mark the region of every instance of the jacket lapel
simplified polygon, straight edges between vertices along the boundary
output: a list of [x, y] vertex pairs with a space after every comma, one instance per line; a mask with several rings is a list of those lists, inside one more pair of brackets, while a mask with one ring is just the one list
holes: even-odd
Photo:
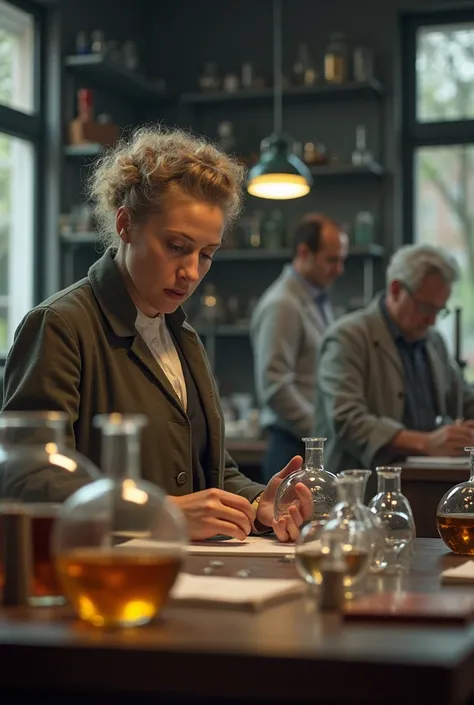
[[380, 297], [377, 297], [371, 305], [369, 309], [370, 317], [370, 327], [372, 342], [375, 347], [379, 348], [382, 352], [391, 362], [398, 375], [403, 380], [404, 374], [402, 362], [396, 348], [396, 345], [380, 310]]
[[[218, 472], [223, 465], [221, 456], [224, 445], [224, 424], [216, 402], [218, 392], [211, 372], [206, 363], [201, 344], [194, 330], [186, 324], [182, 325], [176, 318], [176, 313], [166, 317], [168, 323], [180, 346], [196, 385], [202, 404], [208, 427], [210, 454], [210, 464], [213, 475]], [[215, 476], [216, 486], [221, 486], [222, 478]]]

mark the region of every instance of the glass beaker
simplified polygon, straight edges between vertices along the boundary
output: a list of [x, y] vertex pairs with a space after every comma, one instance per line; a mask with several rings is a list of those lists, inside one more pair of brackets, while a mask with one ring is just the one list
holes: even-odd
[[299, 502], [296, 486], [301, 483], [305, 485], [312, 492], [314, 508], [312, 518], [327, 518], [331, 510], [337, 501], [336, 476], [324, 469], [323, 459], [325, 438], [303, 438], [302, 440], [305, 444], [305, 457], [301, 468], [287, 476], [280, 484], [275, 496], [274, 507], [274, 515], [277, 520], [288, 513], [289, 506]]
[[51, 605], [63, 601], [61, 588], [58, 582], [51, 549], [51, 534], [61, 502], [79, 488], [101, 476], [99, 469], [85, 457], [66, 446], [65, 432], [67, 417], [66, 413], [51, 411], [38, 412], [3, 412], [0, 416], [0, 587], [4, 584], [3, 565], [2, 516], [13, 503], [17, 511], [29, 516], [31, 531], [31, 577], [30, 602], [34, 605]]
[[58, 575], [65, 593], [80, 618], [96, 626], [135, 626], [147, 623], [158, 614], [166, 601], [180, 569], [187, 537], [185, 522], [181, 513], [157, 486], [140, 479], [140, 431], [147, 421], [143, 415], [100, 415], [93, 421], [102, 431], [102, 468], [107, 476], [83, 488], [70, 497], [62, 507], [54, 531], [54, 549]]
[[367, 147], [367, 133], [365, 125], [358, 125], [356, 128], [356, 147], [352, 154], [352, 162], [354, 166], [361, 167], [371, 164], [373, 160], [373, 155]]
[[410, 504], [401, 491], [401, 467], [377, 467], [377, 493], [369, 503], [369, 507], [378, 516], [383, 528], [383, 547], [380, 553], [380, 570], [388, 574], [407, 573], [409, 569], [414, 550], [414, 542], [416, 534], [415, 524]]
[[437, 507], [437, 526], [439, 535], [447, 547], [454, 553], [464, 555], [474, 555], [474, 447], [466, 447], [465, 451], [469, 453], [470, 469], [470, 476], [468, 480], [453, 487], [444, 494]]

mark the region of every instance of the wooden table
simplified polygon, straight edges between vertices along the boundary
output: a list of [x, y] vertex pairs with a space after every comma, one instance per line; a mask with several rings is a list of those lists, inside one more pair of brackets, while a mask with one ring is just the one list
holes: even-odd
[[[156, 705], [193, 703], [204, 704], [270, 703], [279, 705], [301, 703], [327, 703], [346, 705], [433, 703], [457, 705], [467, 702], [474, 690], [474, 626], [396, 626], [362, 623], [343, 623], [338, 616], [318, 614], [309, 598], [300, 598], [255, 614], [232, 610], [167, 607], [158, 623], [144, 628], [107, 633], [72, 620], [67, 608], [32, 610], [11, 608], [0, 613], [0, 704], [15, 705], [21, 700], [30, 703], [63, 703]], [[448, 553], [439, 540], [418, 540], [412, 574], [404, 580], [404, 588], [418, 591], [457, 590], [461, 588], [439, 587], [438, 574], [445, 567], [465, 560]], [[245, 565], [255, 577], [295, 577], [295, 565], [276, 558], [228, 558], [219, 573], [230, 576]], [[189, 557], [186, 569], [200, 574], [209, 561], [208, 557]]]

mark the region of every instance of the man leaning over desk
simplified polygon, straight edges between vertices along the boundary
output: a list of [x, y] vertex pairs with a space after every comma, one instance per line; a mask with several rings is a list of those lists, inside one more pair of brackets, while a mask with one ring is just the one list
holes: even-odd
[[453, 285], [459, 279], [459, 270], [456, 262], [447, 252], [429, 245], [404, 246], [393, 255], [386, 272], [387, 292], [378, 295], [367, 308], [342, 318], [328, 330], [321, 347], [317, 380], [315, 434], [326, 437], [326, 468], [334, 473], [349, 468], [369, 468], [398, 461], [409, 455], [454, 456], [463, 454], [465, 446], [474, 445], [474, 415], [474, 389], [464, 382], [457, 364], [449, 355], [443, 338], [433, 327], [438, 316], [447, 314], [446, 307]]

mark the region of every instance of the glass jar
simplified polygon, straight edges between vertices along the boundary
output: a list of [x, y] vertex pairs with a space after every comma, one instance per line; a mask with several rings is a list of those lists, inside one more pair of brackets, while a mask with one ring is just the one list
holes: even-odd
[[414, 542], [416, 534], [415, 524], [410, 504], [401, 491], [401, 467], [377, 467], [377, 493], [369, 503], [369, 507], [378, 516], [383, 528], [383, 548], [379, 556], [380, 564], [380, 571], [389, 574], [406, 574], [409, 569], [414, 550]]
[[373, 161], [373, 154], [367, 147], [367, 131], [365, 125], [358, 125], [356, 128], [356, 140], [355, 149], [352, 154], [352, 162], [355, 167], [364, 167], [370, 165]]
[[474, 555], [474, 447], [466, 447], [465, 451], [469, 452], [470, 468], [470, 476], [468, 480], [453, 487], [441, 498], [437, 508], [437, 526], [439, 535], [448, 548], [454, 553], [462, 555]]
[[340, 33], [334, 33], [330, 35], [330, 41], [326, 50], [324, 60], [324, 76], [326, 81], [330, 83], [342, 84], [347, 80], [348, 72], [348, 51], [345, 39], [344, 34]]
[[299, 502], [297, 487], [301, 483], [310, 489], [313, 497], [314, 509], [312, 518], [327, 518], [337, 501], [337, 492], [336, 488], [337, 480], [336, 476], [324, 469], [323, 459], [325, 438], [303, 438], [302, 440], [305, 444], [305, 457], [301, 469], [290, 474], [280, 483], [275, 496], [274, 507], [274, 515], [277, 520], [287, 514], [290, 506]]
[[147, 421], [143, 415], [100, 415], [93, 421], [102, 431], [102, 468], [106, 476], [83, 488], [70, 497], [62, 507], [55, 527], [53, 545], [58, 575], [64, 591], [80, 618], [96, 626], [135, 626], [147, 623], [159, 613], [166, 601], [180, 569], [187, 540], [185, 522], [181, 513], [157, 486], [140, 479], [140, 431]]
[[[58, 582], [51, 550], [51, 534], [61, 503], [77, 489], [101, 476], [99, 469], [85, 457], [66, 446], [65, 431], [68, 416], [64, 413], [47, 411], [43, 412], [3, 412], [0, 416], [0, 536], [2, 532], [2, 517], [13, 504], [16, 510], [27, 515], [31, 532], [31, 575], [30, 602], [34, 605], [49, 605], [63, 601], [61, 588]], [[3, 558], [3, 542], [0, 538], [0, 588], [4, 583]]]

